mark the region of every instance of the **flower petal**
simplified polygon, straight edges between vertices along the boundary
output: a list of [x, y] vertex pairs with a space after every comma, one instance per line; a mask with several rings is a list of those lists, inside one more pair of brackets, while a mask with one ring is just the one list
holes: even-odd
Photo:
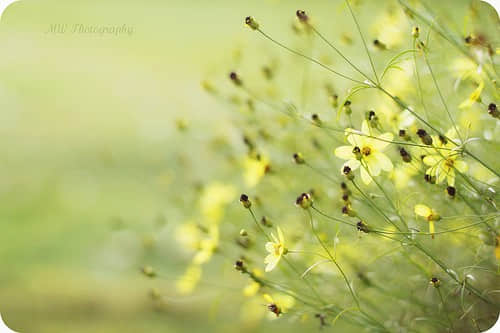
[[354, 159], [350, 159], [352, 160], [348, 160], [342, 167], [341, 170], [342, 173], [343, 168], [346, 166], [350, 167], [352, 171], [358, 169], [361, 164], [359, 160]]
[[265, 248], [267, 252], [274, 253], [274, 244], [272, 242], [268, 242], [265, 244]]
[[464, 173], [468, 170], [468, 166], [466, 162], [464, 161], [459, 160], [455, 160], [454, 165], [454, 166], [459, 172]]
[[372, 179], [368, 172], [367, 171], [365, 167], [363, 167], [360, 169], [361, 177], [362, 181], [367, 185], [371, 183]]
[[376, 158], [381, 169], [387, 172], [389, 172], [393, 170], [393, 165], [391, 161], [385, 154], [381, 153], [377, 153], [373, 156], [376, 157]]
[[370, 129], [368, 125], [368, 122], [365, 120], [363, 120], [361, 130], [361, 132], [367, 135], [371, 135]]
[[416, 204], [414, 208], [415, 214], [419, 216], [425, 217], [427, 218], [432, 213], [431, 209], [427, 206], [422, 204]]
[[380, 151], [386, 148], [386, 147], [391, 143], [387, 141], [392, 141], [394, 136], [393, 135], [393, 134], [388, 132], [376, 137], [379, 139], [372, 138], [371, 140], [371, 144], [373, 148], [379, 151]]
[[423, 160], [424, 164], [428, 165], [429, 166], [433, 166], [440, 162], [443, 159], [438, 155], [426, 155]]
[[334, 154], [338, 157], [342, 159], [348, 160], [356, 158], [355, 157], [355, 156], [352, 152], [353, 150], [353, 146], [340, 146], [335, 149]]
[[279, 261], [281, 257], [279, 256], [275, 256], [271, 254], [265, 258], [264, 263], [266, 263], [265, 271], [267, 272], [271, 271], [275, 268]]
[[455, 173], [453, 169], [450, 169], [447, 175], [447, 182], [449, 186], [454, 186], [455, 184]]
[[280, 244], [284, 245], [284, 236], [282, 232], [282, 231], [278, 225], [277, 229], [278, 233], [278, 236]]

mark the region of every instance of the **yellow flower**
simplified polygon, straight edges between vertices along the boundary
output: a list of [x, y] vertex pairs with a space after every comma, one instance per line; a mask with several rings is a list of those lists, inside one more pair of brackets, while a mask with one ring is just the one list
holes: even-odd
[[461, 160], [459, 154], [455, 151], [448, 151], [447, 153], [443, 153], [442, 152], [443, 156], [439, 155], [429, 155], [424, 157], [423, 163], [431, 167], [426, 170], [426, 174], [432, 176], [430, 177], [435, 177], [437, 185], [446, 179], [449, 186], [455, 186], [455, 169], [462, 173], [466, 172], [468, 168], [467, 163]]
[[219, 229], [217, 225], [213, 224], [209, 227], [208, 234], [208, 238], [202, 239], [199, 243], [199, 248], [196, 254], [193, 259], [193, 263], [200, 265], [205, 263], [209, 261], [213, 254], [217, 250], [219, 243]]
[[275, 314], [277, 317], [286, 312], [296, 304], [294, 298], [288, 295], [277, 294], [273, 297], [268, 294], [262, 294], [267, 304], [266, 305], [269, 311]]
[[459, 108], [468, 108], [472, 106], [475, 102], [480, 101], [480, 97], [483, 89], [484, 87], [484, 83], [485, 82], [481, 81], [476, 89], [472, 92], [470, 96], [459, 105]]
[[363, 165], [360, 171], [362, 180], [365, 184], [369, 184], [372, 180], [370, 174], [373, 176], [378, 176], [382, 170], [389, 172], [393, 170], [393, 165], [390, 159], [382, 152], [389, 144], [393, 137], [392, 133], [385, 133], [375, 137], [377, 138], [368, 137], [365, 135], [372, 135], [367, 122], [365, 119], [362, 124], [361, 135], [351, 129], [346, 130], [347, 139], [351, 146], [340, 146], [335, 149], [335, 155], [340, 158], [347, 160], [342, 169], [347, 165], [352, 171]]
[[432, 209], [425, 205], [421, 204], [417, 204], [414, 208], [415, 214], [419, 216], [423, 217], [428, 221], [429, 225], [429, 234], [430, 232], [433, 239], [434, 237], [435, 227], [434, 222], [440, 220], [441, 218], [439, 214]]
[[[261, 286], [260, 284], [252, 279], [250, 279], [249, 284], [243, 288], [243, 294], [248, 297], [254, 296], [259, 290]], [[257, 277], [262, 277], [263, 274], [261, 270], [257, 269], [255, 269], [251, 272]]]
[[272, 242], [267, 242], [265, 245], [266, 250], [269, 252], [264, 261], [266, 265], [265, 270], [267, 272], [272, 271], [276, 266], [280, 260], [282, 256], [286, 254], [287, 252], [285, 245], [283, 233], [279, 227], [277, 226], [278, 238], [271, 232]]

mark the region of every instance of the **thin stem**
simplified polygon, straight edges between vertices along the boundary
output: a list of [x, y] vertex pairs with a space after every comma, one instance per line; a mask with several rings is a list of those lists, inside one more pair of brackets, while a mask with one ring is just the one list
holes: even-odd
[[355, 23], [357, 29], [360, 36], [367, 55], [369, 59], [372, 69], [376, 79], [377, 84], [380, 84], [379, 79], [376, 72], [373, 60], [369, 51], [367, 45], [360, 27], [355, 15], [350, 5], [349, 0], [345, 0], [345, 4], [346, 3], [348, 8]]
[[266, 38], [277, 45], [292, 53], [296, 55], [304, 58], [314, 63], [335, 74], [339, 76], [354, 82], [361, 84], [365, 84], [364, 82], [354, 79], [348, 76], [336, 71], [313, 58], [303, 54], [288, 47], [274, 39], [268, 35], [263, 31], [261, 29], [257, 29], [258, 33], [259, 32]]
[[423, 52], [424, 59], [426, 64], [434, 83], [434, 85], [437, 91], [441, 101], [451, 122], [461, 141], [461, 142], [465, 142], [464, 141], [459, 131], [455, 121], [452, 116], [450, 112], [446, 102], [440, 89], [438, 83], [431, 66], [430, 64], [425, 49]]

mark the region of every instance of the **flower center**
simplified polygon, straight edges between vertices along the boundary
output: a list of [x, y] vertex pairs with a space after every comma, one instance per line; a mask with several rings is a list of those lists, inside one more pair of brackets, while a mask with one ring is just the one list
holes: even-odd
[[447, 159], [445, 163], [446, 166], [450, 168], [452, 168], [454, 165], [454, 160], [452, 159]]
[[362, 148], [362, 154], [365, 156], [367, 156], [371, 154], [371, 148], [366, 146]]
[[278, 256], [280, 254], [280, 250], [282, 245], [278, 243], [276, 244], [274, 244], [274, 251], [276, 256]]

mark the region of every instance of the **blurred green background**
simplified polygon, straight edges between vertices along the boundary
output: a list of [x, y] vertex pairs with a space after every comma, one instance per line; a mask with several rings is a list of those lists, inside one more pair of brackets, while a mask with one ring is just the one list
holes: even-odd
[[[186, 184], [223, 176], [223, 171], [217, 169], [217, 159], [202, 147], [213, 133], [226, 133], [231, 127], [225, 110], [200, 89], [200, 81], [206, 77], [224, 80], [237, 48], [256, 55], [264, 43], [243, 26], [243, 18], [251, 13], [278, 36], [286, 40], [294, 11], [305, 6], [321, 21], [341, 10], [341, 1], [182, 1], [178, 0], [156, 1], [23, 1], [14, 4], [4, 13], [0, 27], [0, 312], [10, 327], [18, 332], [236, 332], [239, 313], [233, 317], [231, 300], [240, 298], [242, 281], [236, 276], [223, 281], [210, 281], [197, 295], [173, 299], [160, 306], [151, 301], [148, 292], [153, 285], [168, 294], [176, 277], [184, 271], [186, 264], [171, 236], [176, 224], [182, 221], [195, 197], [183, 197]], [[71, 33], [74, 24], [93, 26], [126, 26], [133, 29], [133, 34], [110, 35]], [[154, 262], [164, 277], [151, 282], [140, 275], [140, 266]], [[264, 323], [263, 330], [300, 331], [305, 327], [282, 321]], [[180, 118], [190, 121], [189, 139], [178, 135], [175, 123]], [[67, 33], [47, 33], [52, 24], [68, 24]], [[231, 270], [223, 259], [216, 259], [213, 270]], [[342, 27], [343, 21], [327, 23]]]

